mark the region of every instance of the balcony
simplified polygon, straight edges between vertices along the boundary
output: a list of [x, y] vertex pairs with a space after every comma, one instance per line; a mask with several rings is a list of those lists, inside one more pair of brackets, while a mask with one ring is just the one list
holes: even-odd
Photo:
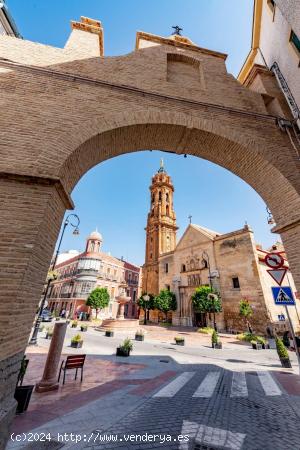
[[136, 280], [128, 279], [127, 282], [127, 284], [132, 286], [136, 286], [138, 285], [138, 281]]
[[60, 298], [71, 298], [71, 293], [62, 293], [61, 295], [60, 293]]
[[76, 274], [77, 275], [82, 275], [87, 274], [85, 275], [99, 276], [99, 274], [98, 270], [90, 268], [91, 269], [83, 268], [81, 269], [77, 269]]

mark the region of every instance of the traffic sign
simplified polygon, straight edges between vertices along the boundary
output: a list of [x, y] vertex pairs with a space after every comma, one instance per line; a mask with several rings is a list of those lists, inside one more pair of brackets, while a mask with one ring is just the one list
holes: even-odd
[[269, 253], [265, 256], [264, 260], [266, 264], [267, 265], [271, 268], [274, 269], [278, 269], [284, 265], [284, 259], [280, 254], [276, 253]]
[[284, 314], [280, 314], [279, 316], [278, 314], [278, 320], [281, 321], [285, 321], [285, 315]]
[[271, 277], [275, 280], [278, 285], [281, 285], [285, 276], [287, 269], [269, 269], [271, 270], [267, 270], [267, 271]]
[[295, 305], [295, 301], [291, 288], [287, 286], [283, 287], [282, 286], [278, 287], [272, 287], [272, 292], [275, 304], [278, 305]]

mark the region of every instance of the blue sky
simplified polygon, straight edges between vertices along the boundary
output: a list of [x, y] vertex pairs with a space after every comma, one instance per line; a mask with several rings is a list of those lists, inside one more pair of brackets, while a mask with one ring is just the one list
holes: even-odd
[[[122, 256], [141, 265], [144, 257], [146, 216], [149, 208], [149, 183], [154, 172], [158, 169], [160, 156], [164, 157], [166, 169], [172, 177], [175, 187], [175, 203], [180, 237], [188, 223], [188, 214], [193, 216], [193, 222], [223, 233], [241, 228], [246, 220], [254, 230], [256, 241], [268, 247], [278, 237], [270, 233], [264, 203], [251, 187], [229, 172], [211, 163], [195, 157], [182, 157], [154, 151], [146, 151], [124, 155], [105, 162], [90, 170], [78, 183], [72, 194], [76, 207], [75, 212], [81, 217], [81, 234], [77, 238], [67, 231], [62, 249], [75, 248], [82, 249], [89, 232], [97, 227], [104, 237], [104, 250], [118, 257]], [[183, 33], [200, 46], [228, 53], [227, 70], [236, 76], [250, 48], [253, 0], [150, 0], [54, 0], [50, 1], [42, 0], [6, 0], [21, 33], [25, 39], [59, 47], [63, 47], [70, 33], [70, 20], [78, 20], [81, 15], [101, 20], [105, 35], [105, 55], [124, 55], [134, 49], [136, 31], [141, 30], [164, 36], [171, 34], [173, 25], [179, 25], [184, 29]]]

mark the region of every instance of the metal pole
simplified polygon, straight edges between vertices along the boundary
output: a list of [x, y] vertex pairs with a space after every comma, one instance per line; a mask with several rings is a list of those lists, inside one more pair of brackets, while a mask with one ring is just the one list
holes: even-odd
[[[42, 301], [40, 305], [38, 316], [35, 323], [34, 328], [31, 339], [30, 338], [29, 345], [35, 345], [37, 344], [37, 340], [38, 332], [40, 326], [42, 313], [47, 297], [50, 285], [52, 281], [52, 279], [48, 279], [48, 280]], [[68, 215], [64, 223], [63, 229], [61, 235], [55, 255], [54, 259], [51, 265], [51, 269], [49, 270], [54, 270], [57, 260], [59, 254], [60, 248], [66, 227], [70, 223], [69, 218], [71, 216], [75, 216], [78, 221], [78, 222], [77, 226], [71, 224], [73, 227], [77, 229], [80, 222], [79, 218], [78, 216], [74, 214], [69, 214], [71, 215]]]
[[289, 322], [291, 332], [294, 344], [297, 357], [298, 361], [299, 371], [300, 374], [300, 357], [299, 352], [296, 341], [293, 325], [291, 320], [287, 305], [285, 305], [285, 308], [286, 312]]

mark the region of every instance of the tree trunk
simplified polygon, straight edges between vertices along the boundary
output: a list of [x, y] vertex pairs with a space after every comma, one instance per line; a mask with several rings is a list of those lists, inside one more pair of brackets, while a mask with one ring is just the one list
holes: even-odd
[[97, 320], [98, 312], [98, 308], [96, 308], [96, 318]]

